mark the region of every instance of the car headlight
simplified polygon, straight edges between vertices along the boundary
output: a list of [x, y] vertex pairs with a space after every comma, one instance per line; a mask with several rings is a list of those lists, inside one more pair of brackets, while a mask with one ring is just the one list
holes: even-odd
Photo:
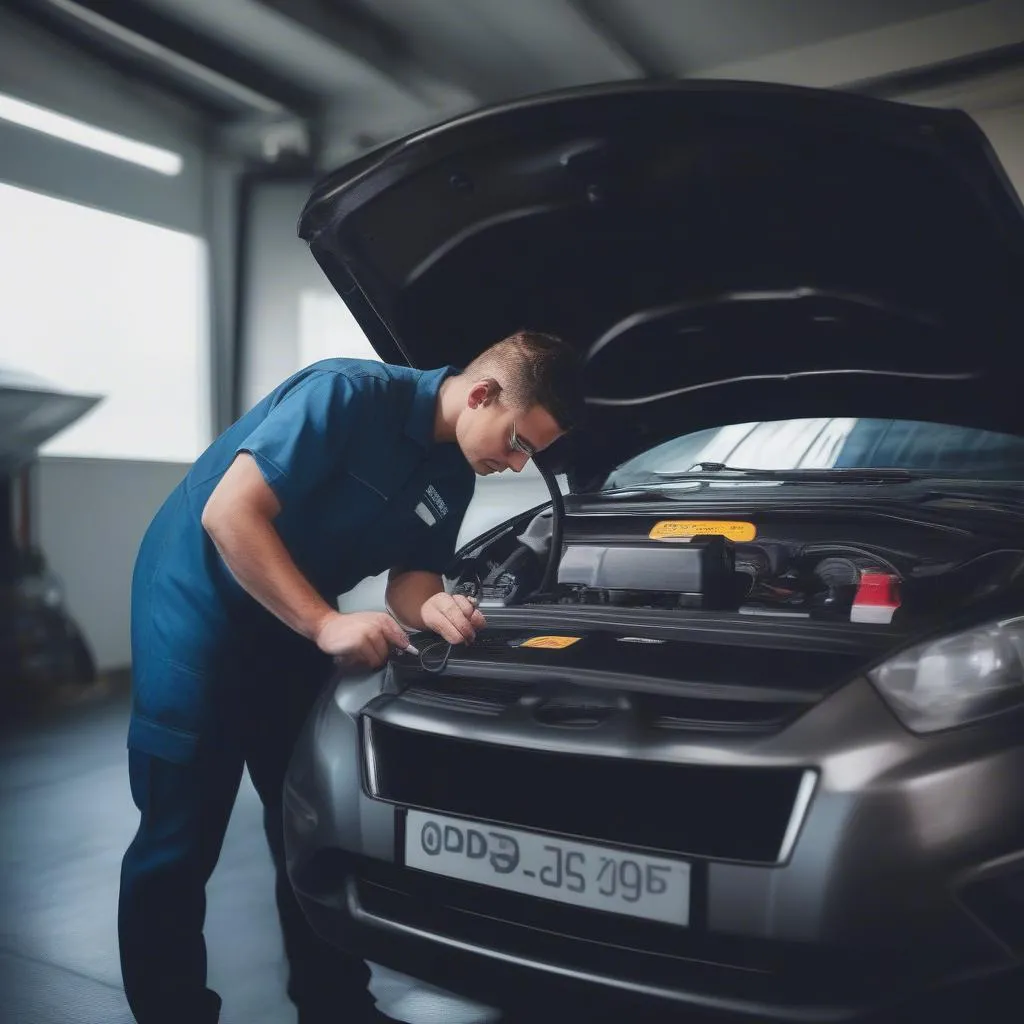
[[1024, 616], [986, 625], [906, 649], [869, 673], [869, 677], [906, 726], [916, 732], [925, 733], [962, 725], [1024, 703]]

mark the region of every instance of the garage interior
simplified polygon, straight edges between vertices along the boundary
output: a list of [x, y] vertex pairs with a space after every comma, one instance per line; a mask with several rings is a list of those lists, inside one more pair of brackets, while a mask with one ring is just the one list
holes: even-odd
[[[370, 345], [295, 233], [298, 212], [318, 177], [384, 142], [480, 107], [559, 88], [625, 79], [707, 78], [809, 85], [968, 111], [984, 129], [1018, 191], [1024, 193], [1024, 2], [1017, 0], [419, 0], [0, 0], [0, 471], [0, 594], [0, 637], [13, 645], [17, 608], [49, 608], [32, 660], [8, 652], [0, 666], [0, 1021], [16, 1024], [128, 1024], [132, 1019], [121, 988], [116, 929], [118, 866], [138, 820], [127, 782], [125, 739], [130, 685], [129, 585], [138, 544], [155, 510], [212, 438], [289, 374], [327, 355], [372, 357]], [[226, 1024], [287, 1024], [296, 1018], [284, 990], [285, 971], [259, 800], [245, 782], [209, 892], [207, 927], [211, 984], [223, 994]], [[373, 984], [380, 1010], [410, 1024], [481, 1024], [499, 1015], [377, 968]], [[481, 480], [462, 530], [466, 539], [547, 497], [540, 475]], [[41, 424], [16, 403], [25, 374], [54, 396]], [[340, 597], [342, 609], [383, 607], [379, 577]], [[566, 1020], [574, 1012], [538, 1006], [535, 1020]]]

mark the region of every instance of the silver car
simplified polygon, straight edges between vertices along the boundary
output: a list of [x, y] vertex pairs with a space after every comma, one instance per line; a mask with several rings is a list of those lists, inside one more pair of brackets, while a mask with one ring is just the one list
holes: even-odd
[[585, 997], [729, 1010], [760, 1019], [840, 1020], [914, 1000], [941, 987], [1018, 971], [1024, 940], [1024, 410], [1016, 362], [1024, 323], [1024, 211], [981, 132], [965, 114], [794, 88], [702, 82], [612, 85], [534, 98], [461, 118], [368, 155], [319, 184], [302, 215], [299, 232], [383, 359], [423, 366], [462, 362], [485, 343], [524, 325], [563, 334], [587, 353], [588, 424], [540, 461], [552, 500], [491, 530], [456, 553], [449, 585], [479, 597], [489, 626], [469, 648], [421, 635], [380, 672], [330, 681], [295, 753], [285, 791], [289, 876], [306, 914], [323, 936], [372, 960], [488, 1001], [566, 988]]

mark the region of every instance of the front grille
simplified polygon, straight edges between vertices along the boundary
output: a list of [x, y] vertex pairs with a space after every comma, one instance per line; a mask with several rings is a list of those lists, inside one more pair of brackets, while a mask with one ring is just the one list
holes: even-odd
[[[577, 693], [544, 697], [534, 714], [541, 721], [563, 701], [578, 716], [592, 710], [599, 713], [593, 725], [605, 719], [613, 706], [617, 713], [630, 716], [638, 728], [693, 733], [721, 732], [764, 735], [778, 732], [808, 709], [807, 703], [775, 700], [714, 699], [609, 690], [596, 708], [590, 709]], [[483, 679], [446, 674], [426, 679], [416, 678], [400, 692], [400, 700], [422, 706], [495, 717], [526, 702], [536, 702], [542, 687], [514, 679]]]
[[1019, 869], [996, 877], [969, 883], [960, 890], [960, 898], [968, 908], [1003, 944], [1018, 954], [1024, 953], [1024, 870]]
[[448, 676], [440, 676], [434, 680], [407, 687], [401, 693], [401, 700], [428, 706], [488, 715], [497, 715], [517, 702], [525, 691], [522, 686], [504, 684], [500, 681], [472, 680]]
[[655, 695], [632, 695], [640, 717], [654, 729], [687, 732], [715, 732], [769, 734], [779, 731], [807, 709], [806, 704], [793, 702], [728, 700], [679, 697], [666, 697]]
[[[867, 945], [836, 947], [823, 943], [751, 938], [715, 932], [708, 927], [706, 910], [696, 912], [691, 928], [668, 925], [517, 894], [422, 872], [333, 848], [322, 848], [299, 868], [300, 890], [334, 912], [349, 891], [360, 908], [378, 919], [457, 941], [467, 949], [494, 952], [627, 983], [772, 1005], [805, 1006], [821, 1011], [827, 1004], [865, 1009], [878, 998], [891, 999], [962, 969], [961, 950], [942, 941], [880, 944], [875, 934]], [[693, 875], [693, 908], [706, 906], [707, 866], [696, 862]], [[442, 946], [427, 946], [420, 953], [440, 957]]]
[[711, 933], [705, 928], [678, 928], [517, 895], [363, 859], [357, 864], [349, 863], [335, 877], [355, 877], [358, 904], [376, 917], [449, 937], [476, 948], [488, 949], [636, 984], [712, 994], [770, 1004], [809, 1005], [835, 1000], [868, 1002], [875, 993], [891, 993], [921, 975], [921, 968], [913, 959], [913, 951], [841, 950], [815, 944], [747, 939]]
[[402, 728], [371, 719], [367, 733], [374, 752], [375, 797], [400, 805], [635, 848], [700, 857], [760, 863], [777, 863], [803, 773], [803, 769], [726, 767], [648, 761], [629, 758], [568, 754], [471, 741]]
[[[586, 915], [586, 931], [567, 931], [562, 907], [533, 906], [534, 901], [519, 898], [517, 910], [514, 901], [494, 901], [492, 892], [464, 891], [439, 902], [433, 878], [426, 897], [411, 898], [407, 891], [361, 879], [357, 890], [360, 904], [372, 914], [433, 932], [439, 931], [474, 947], [497, 948], [506, 953], [586, 971], [610, 978], [628, 978], [632, 984], [749, 992], [763, 995], [779, 982], [770, 969], [735, 966], [696, 952], [698, 944], [677, 933], [674, 951], [655, 953], [631, 945], [640, 929], [615, 935], [616, 920], [595, 931], [595, 912]], [[667, 950], [673, 947], [662, 938], [659, 944]], [[454, 887], [440, 886], [447, 897]], [[535, 913], [522, 913], [526, 906]]]

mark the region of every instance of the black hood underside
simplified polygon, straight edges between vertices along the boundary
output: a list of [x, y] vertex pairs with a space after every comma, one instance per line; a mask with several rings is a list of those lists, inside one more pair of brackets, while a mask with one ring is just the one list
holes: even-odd
[[471, 115], [408, 138], [331, 175], [315, 189], [302, 216], [299, 232], [383, 359], [415, 365], [463, 364], [487, 344], [522, 326], [563, 334], [587, 356], [588, 424], [558, 455], [582, 487], [627, 457], [667, 437], [723, 423], [812, 416], [897, 417], [1024, 433], [1013, 353], [1021, 339], [1024, 219], [1019, 201], [979, 128], [966, 115], [826, 92], [731, 83], [621, 84], [542, 97]]

